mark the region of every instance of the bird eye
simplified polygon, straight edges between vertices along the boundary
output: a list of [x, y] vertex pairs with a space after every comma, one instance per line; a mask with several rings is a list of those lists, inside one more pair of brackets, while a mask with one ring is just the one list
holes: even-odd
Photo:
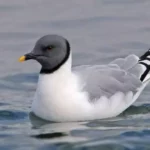
[[55, 48], [51, 45], [46, 48], [48, 50], [52, 50], [50, 49]]

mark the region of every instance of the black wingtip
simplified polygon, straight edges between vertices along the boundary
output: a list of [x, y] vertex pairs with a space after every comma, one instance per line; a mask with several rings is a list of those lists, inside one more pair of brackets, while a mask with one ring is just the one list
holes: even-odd
[[147, 59], [147, 56], [150, 56], [150, 47], [146, 53], [143, 53], [145, 54], [141, 56], [140, 59], [140, 60], [144, 60]]
[[148, 49], [148, 50], [145, 54], [141, 56], [139, 60], [139, 64], [144, 65], [146, 69], [145, 70], [141, 76], [140, 80], [143, 82], [146, 77], [149, 73], [150, 69], [150, 67], [149, 63], [148, 63], [144, 60], [147, 60], [149, 62], [150, 61], [150, 57], [147, 56], [150, 56], [150, 49]]

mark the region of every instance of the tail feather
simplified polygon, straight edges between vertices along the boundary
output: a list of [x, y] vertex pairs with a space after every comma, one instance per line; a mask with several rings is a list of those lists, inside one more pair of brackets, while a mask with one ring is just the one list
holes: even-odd
[[150, 71], [150, 48], [145, 54], [141, 56], [139, 60], [139, 64], [140, 64], [144, 66], [145, 66], [145, 70], [141, 75], [140, 80], [143, 82], [148, 79], [146, 78], [150, 76], [147, 75], [150, 75], [149, 73]]
[[119, 66], [121, 70], [122, 69], [126, 71], [127, 71], [135, 76], [139, 79], [144, 83], [146, 81], [150, 79], [150, 48], [145, 54], [140, 57], [137, 56], [132, 54], [133, 55], [130, 55], [125, 58], [119, 58], [111, 62], [110, 64], [115, 64]]

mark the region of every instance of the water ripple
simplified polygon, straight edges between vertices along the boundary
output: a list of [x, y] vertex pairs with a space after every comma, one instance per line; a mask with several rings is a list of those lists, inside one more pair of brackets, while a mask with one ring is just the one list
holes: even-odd
[[2, 121], [7, 120], [5, 121], [13, 120], [11, 121], [16, 120], [21, 120], [26, 119], [28, 115], [25, 113], [20, 111], [16, 111], [4, 110], [0, 110], [0, 121]]

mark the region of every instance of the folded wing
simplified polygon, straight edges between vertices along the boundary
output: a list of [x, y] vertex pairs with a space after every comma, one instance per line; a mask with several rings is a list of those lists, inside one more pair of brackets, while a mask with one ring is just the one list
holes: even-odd
[[96, 100], [100, 98], [102, 96], [110, 97], [116, 93], [121, 92], [125, 94], [130, 91], [134, 93], [136, 93], [141, 86], [142, 84], [139, 77], [143, 71], [142, 65], [138, 64], [139, 57], [135, 56], [135, 55], [131, 55], [125, 58], [120, 58], [113, 61], [109, 64], [107, 65], [87, 66], [74, 67], [74, 72], [78, 75], [81, 80], [83, 86], [83, 90], [87, 91], [91, 100]]

